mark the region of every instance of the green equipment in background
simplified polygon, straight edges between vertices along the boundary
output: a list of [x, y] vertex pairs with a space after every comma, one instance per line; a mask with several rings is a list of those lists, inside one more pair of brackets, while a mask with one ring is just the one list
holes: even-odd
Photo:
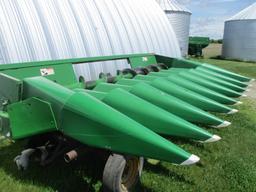
[[208, 37], [189, 37], [189, 45], [188, 54], [192, 56], [198, 57], [202, 57], [203, 56], [203, 52], [202, 50], [207, 47], [210, 43], [210, 38]]

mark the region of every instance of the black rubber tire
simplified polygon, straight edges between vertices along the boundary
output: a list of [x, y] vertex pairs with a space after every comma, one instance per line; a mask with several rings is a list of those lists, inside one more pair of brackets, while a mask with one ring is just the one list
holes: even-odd
[[[139, 182], [141, 174], [143, 167], [144, 159], [142, 158], [128, 156], [124, 156], [117, 154], [111, 154], [108, 159], [105, 166], [103, 173], [103, 191], [106, 192], [131, 192], [136, 186]], [[127, 178], [125, 179], [127, 183], [123, 185], [123, 178], [125, 170], [126, 168], [127, 170]], [[132, 162], [132, 169], [129, 169], [127, 162]]]

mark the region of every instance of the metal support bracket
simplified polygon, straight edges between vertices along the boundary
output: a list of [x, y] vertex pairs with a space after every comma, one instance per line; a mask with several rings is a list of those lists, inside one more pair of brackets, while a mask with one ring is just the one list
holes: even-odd
[[26, 100], [16, 103], [12, 104], [8, 106], [8, 110], [10, 122], [10, 127], [13, 140], [14, 139], [20, 139], [34, 135], [57, 130], [57, 126], [54, 114], [51, 106], [50, 103], [44, 101], [33, 97]]

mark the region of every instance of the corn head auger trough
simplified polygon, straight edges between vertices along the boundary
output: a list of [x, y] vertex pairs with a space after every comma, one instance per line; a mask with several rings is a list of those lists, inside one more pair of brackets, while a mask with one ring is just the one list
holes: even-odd
[[[161, 160], [176, 164], [185, 165], [195, 164], [200, 158], [184, 150], [165, 138], [169, 136], [184, 138], [206, 143], [218, 141], [220, 137], [200, 128], [198, 124], [218, 128], [227, 127], [230, 123], [219, 118], [208, 112], [216, 112], [230, 114], [238, 112], [230, 106], [242, 103], [236, 99], [242, 96], [251, 79], [208, 64], [204, 64], [187, 60], [170, 58], [152, 54], [142, 54], [140, 55], [126, 55], [37, 62], [4, 65], [0, 65], [0, 100], [1, 134], [13, 140], [27, 139], [28, 143], [24, 151], [14, 159], [20, 169], [27, 169], [31, 158], [35, 154], [39, 155], [40, 165], [48, 165], [61, 156], [68, 162], [84, 156], [89, 151], [96, 151], [106, 158], [106, 163], [103, 173], [103, 185], [106, 191], [123, 191], [128, 190], [135, 185], [140, 175], [143, 164], [143, 157]], [[81, 77], [77, 80], [72, 66], [76, 64], [126, 59], [130, 63], [131, 68], [118, 71], [116, 76], [102, 73], [97, 81], [85, 81], [86, 77]]]

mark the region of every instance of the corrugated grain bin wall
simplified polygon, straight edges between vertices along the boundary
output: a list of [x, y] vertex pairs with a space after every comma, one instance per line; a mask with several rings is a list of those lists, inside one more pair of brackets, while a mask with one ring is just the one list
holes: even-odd
[[188, 52], [189, 36], [190, 22], [191, 12], [186, 8], [178, 3], [174, 0], [156, 0], [159, 4], [166, 14], [173, 28], [179, 42], [180, 48], [182, 55], [183, 56], [187, 56]]
[[233, 59], [237, 59], [247, 61], [256, 61], [256, 7], [256, 3], [255, 3], [240, 12], [225, 22], [225, 26], [223, 42], [223, 47], [222, 54], [224, 58]]
[[[4, 63], [10, 63], [32, 61], [97, 56], [120, 54], [154, 52], [160, 54], [173, 57], [181, 57], [177, 40], [172, 28], [161, 9], [154, 0], [139, 0], [53, 0], [28, 0], [24, 1], [18, 0], [4, 0], [0, 2], [0, 60]], [[97, 79], [100, 72], [110, 72], [114, 74], [117, 69], [129, 67], [127, 63], [123, 61], [117, 62], [101, 63], [90, 65], [83, 65], [75, 67], [77, 75], [83, 75], [88, 79]]]

